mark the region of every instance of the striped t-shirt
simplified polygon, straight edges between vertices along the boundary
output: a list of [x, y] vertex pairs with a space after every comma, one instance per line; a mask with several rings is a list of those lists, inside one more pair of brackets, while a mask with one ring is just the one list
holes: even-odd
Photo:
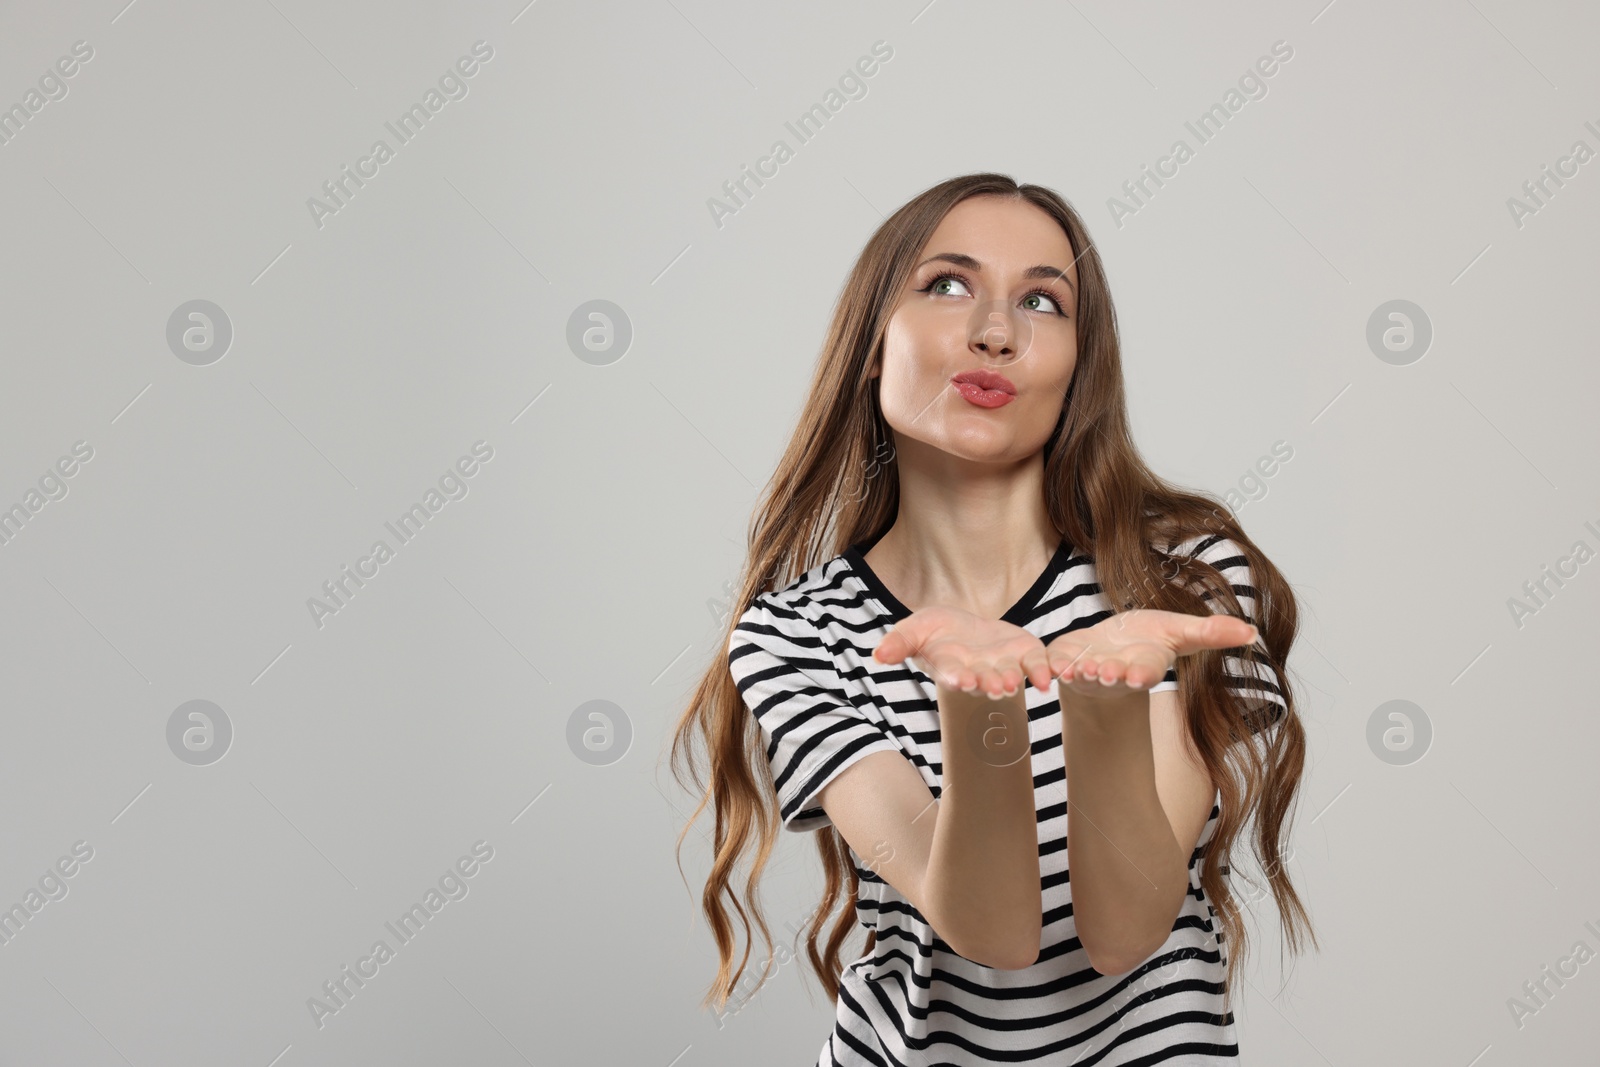
[[[1040, 858], [1043, 925], [1039, 959], [1023, 970], [994, 969], [959, 956], [908, 901], [851, 849], [859, 884], [856, 909], [861, 927], [877, 931], [874, 948], [842, 972], [834, 1029], [820, 1052], [818, 1066], [965, 1065], [1025, 1062], [1056, 1065], [1200, 1064], [1238, 1055], [1233, 1014], [1221, 1012], [1226, 955], [1221, 929], [1200, 887], [1202, 854], [1220, 813], [1217, 796], [1189, 864], [1190, 888], [1165, 944], [1127, 975], [1103, 976], [1093, 969], [1076, 935], [1068, 873], [1067, 794], [1057, 696], [1025, 685]], [[831, 825], [816, 797], [827, 783], [858, 760], [875, 751], [898, 751], [916, 768], [936, 799], [942, 790], [941, 736], [935, 682], [912, 663], [881, 665], [870, 654], [892, 626], [911, 613], [884, 586], [864, 560], [868, 540], [811, 569], [782, 590], [761, 594], [741, 617], [729, 642], [729, 668], [762, 733], [785, 828], [802, 833]], [[1002, 616], [1048, 643], [1064, 632], [1094, 625], [1112, 615], [1089, 556], [1062, 542], [1038, 581]], [[1255, 598], [1246, 560], [1232, 541], [1214, 534], [1176, 546], [1175, 554], [1197, 555], [1220, 570], [1253, 623]], [[1251, 679], [1237, 656], [1223, 657], [1232, 687], [1275, 703], [1274, 723], [1285, 708], [1275, 672], [1262, 662]], [[1150, 691], [1176, 689], [1175, 669]]]

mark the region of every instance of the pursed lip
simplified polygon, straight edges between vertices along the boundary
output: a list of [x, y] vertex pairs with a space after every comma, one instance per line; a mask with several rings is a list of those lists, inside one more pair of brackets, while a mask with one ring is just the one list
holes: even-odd
[[949, 379], [953, 384], [970, 383], [986, 390], [997, 390], [1016, 396], [1016, 389], [1012, 382], [996, 372], [985, 369], [979, 369], [961, 373]]

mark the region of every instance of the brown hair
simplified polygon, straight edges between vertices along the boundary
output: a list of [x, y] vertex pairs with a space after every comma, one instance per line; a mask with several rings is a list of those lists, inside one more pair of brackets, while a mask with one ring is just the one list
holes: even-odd
[[[1253, 575], [1255, 622], [1265, 648], [1211, 650], [1178, 659], [1179, 686], [1196, 749], [1220, 791], [1220, 818], [1207, 848], [1201, 887], [1219, 918], [1229, 950], [1224, 1005], [1248, 946], [1242, 911], [1227, 883], [1232, 849], [1252, 813], [1254, 855], [1268, 879], [1291, 952], [1301, 952], [1302, 932], [1316, 944], [1308, 916], [1283, 866], [1291, 808], [1303, 770], [1305, 737], [1284, 665], [1298, 627], [1295, 597], [1283, 576], [1245, 534], [1221, 499], [1168, 484], [1146, 466], [1130, 436], [1116, 318], [1102, 263], [1077, 212], [1055, 191], [984, 172], [943, 181], [903, 205], [872, 234], [843, 288], [799, 420], [749, 526], [747, 558], [723, 633], [724, 651], [741, 616], [759, 594], [784, 588], [813, 567], [886, 530], [898, 513], [896, 461], [883, 459], [882, 442], [893, 440], [867, 373], [920, 252], [950, 208], [971, 196], [1000, 196], [1025, 200], [1052, 215], [1070, 239], [1079, 270], [1078, 359], [1058, 424], [1044, 448], [1046, 509], [1065, 540], [1092, 555], [1101, 589], [1114, 610], [1141, 607], [1204, 615], [1212, 598], [1230, 615], [1244, 614], [1229, 582], [1201, 560], [1162, 552], [1199, 536], [1225, 535], [1240, 547]], [[750, 956], [752, 917], [773, 958], [771, 933], [761, 913], [758, 884], [780, 828], [775, 789], [760, 727], [736, 688], [724, 652], [706, 671], [674, 731], [670, 762], [681, 786], [686, 772], [702, 798], [677, 839], [680, 864], [683, 839], [709, 802], [714, 810], [713, 862], [702, 895], [702, 909], [719, 950], [719, 969], [702, 1005], [725, 1006]], [[837, 1000], [842, 944], [854, 926], [858, 880], [847, 841], [830, 825], [813, 834], [826, 873], [823, 895], [807, 930], [807, 956], [830, 999]], [[1273, 666], [1287, 710], [1269, 731], [1271, 705], [1255, 707], [1223, 681], [1223, 655]], [[747, 941], [736, 969], [732, 907]], [[706, 778], [690, 753], [697, 739], [709, 754]], [[753, 852], [740, 894], [732, 884], [746, 852]], [[839, 910], [819, 955], [818, 940], [835, 908]], [[890, 477], [860, 477], [882, 461]]]

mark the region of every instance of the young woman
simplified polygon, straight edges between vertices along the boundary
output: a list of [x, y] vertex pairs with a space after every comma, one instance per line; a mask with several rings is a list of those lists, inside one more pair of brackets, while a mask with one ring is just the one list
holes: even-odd
[[[705, 675], [673, 737], [672, 760], [715, 809], [714, 860], [701, 902], [722, 959], [708, 998], [722, 1011], [750, 956], [752, 917], [773, 956], [756, 886], [781, 827], [815, 834], [826, 886], [808, 927], [806, 954], [837, 1010], [819, 1065], [1208, 1063], [1238, 1054], [1230, 996], [1247, 935], [1228, 879], [1231, 850], [1247, 823], [1293, 952], [1311, 928], [1282, 858], [1306, 743], [1283, 667], [1298, 624], [1291, 588], [1216, 498], [1169, 485], [1143, 463], [1129, 435], [1115, 314], [1102, 266], [1078, 214], [1055, 192], [990, 173], [937, 184], [901, 208], [870, 238], [843, 291], [798, 425], [751, 526], [749, 552], [722, 661]], [[866, 931], [865, 954], [843, 967], [840, 950], [857, 920]], [[731, 906], [747, 939], [737, 969]], [[705, 775], [689, 754], [698, 739], [709, 757]]]

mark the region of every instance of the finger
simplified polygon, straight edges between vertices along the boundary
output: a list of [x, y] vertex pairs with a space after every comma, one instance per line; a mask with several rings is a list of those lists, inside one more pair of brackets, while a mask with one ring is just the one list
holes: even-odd
[[1068, 660], [1058, 673], [1060, 678], [1064, 681], [1070, 682], [1082, 677], [1082, 670], [1086, 650]]
[[1087, 646], [1073, 642], [1067, 642], [1059, 639], [1048, 647], [1047, 652], [1049, 667], [1052, 676], [1061, 677], [1065, 672], [1070, 671], [1087, 650]]
[[1063, 685], [1063, 698], [1069, 695], [1073, 695], [1094, 700], [1104, 699], [1115, 694], [1121, 689], [1120, 684], [1115, 687], [1102, 684], [1098, 679], [1079, 676]]
[[1047, 649], [1041, 644], [1029, 650], [1021, 659], [1021, 667], [1034, 687], [1042, 692], [1048, 692], [1054, 677], [1049, 667], [1049, 655]]
[[1120, 659], [1109, 659], [1099, 664], [1097, 671], [1097, 678], [1102, 686], [1109, 686], [1120, 683], [1126, 673], [1128, 665]]
[[972, 692], [977, 684], [977, 676], [965, 662], [962, 657], [949, 653], [943, 653], [928, 664], [935, 669], [937, 679], [948, 688], [964, 692]]
[[1145, 644], [1131, 647], [1123, 653], [1126, 666], [1122, 675], [1123, 684], [1130, 688], [1149, 689], [1164, 677], [1169, 663], [1169, 658], [1158, 648], [1152, 645]]
[[1009, 679], [1009, 669], [992, 662], [984, 673], [983, 691], [992, 699], [1000, 699], [1014, 694], [1015, 686]]
[[992, 698], [999, 697], [1002, 686], [998, 673], [992, 664], [986, 661], [981, 661], [970, 665], [977, 679], [977, 691]]
[[975, 677], [970, 673], [958, 669], [946, 671], [936, 670], [932, 672], [937, 684], [946, 688], [962, 692], [972, 692], [975, 685]]
[[1089, 649], [1086, 649], [1082, 656], [1076, 661], [1076, 677], [1092, 680], [1097, 679], [1102, 662], [1102, 658]]
[[898, 663], [920, 652], [932, 633], [933, 621], [920, 613], [915, 613], [896, 623], [874, 651], [874, 658], [880, 662], [889, 664]]
[[1132, 689], [1149, 689], [1164, 673], [1164, 669], [1155, 667], [1140, 658], [1128, 663], [1122, 677], [1123, 684]]
[[913, 650], [908, 639], [897, 627], [889, 632], [873, 651], [873, 658], [878, 662], [886, 664], [896, 664], [902, 662]]
[[1175, 653], [1185, 655], [1205, 649], [1224, 649], [1252, 643], [1259, 633], [1252, 625], [1237, 617], [1225, 615], [1212, 615], [1207, 617], [1189, 616], [1176, 627], [1176, 640], [1172, 642]]

